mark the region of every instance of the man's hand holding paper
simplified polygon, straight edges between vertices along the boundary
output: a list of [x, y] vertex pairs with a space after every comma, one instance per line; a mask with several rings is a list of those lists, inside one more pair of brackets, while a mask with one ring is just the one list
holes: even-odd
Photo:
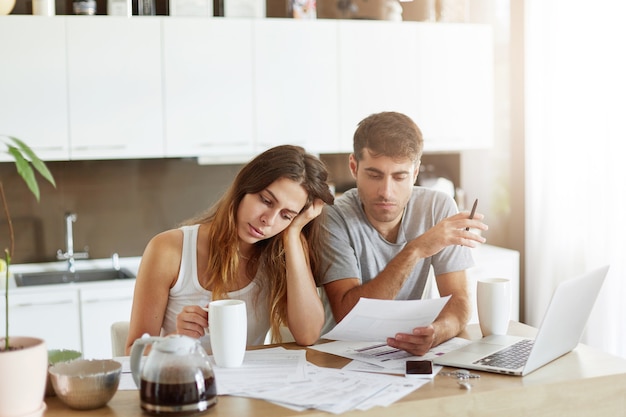
[[435, 338], [435, 328], [431, 325], [415, 328], [409, 333], [399, 333], [392, 337], [387, 338], [387, 344], [391, 347], [403, 350], [415, 355], [422, 355], [429, 351]]

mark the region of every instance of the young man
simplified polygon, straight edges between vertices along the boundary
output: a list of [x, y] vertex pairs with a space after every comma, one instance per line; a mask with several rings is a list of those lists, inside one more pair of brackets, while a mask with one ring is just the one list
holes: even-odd
[[438, 317], [430, 326], [413, 329], [412, 334], [397, 334], [387, 340], [388, 345], [404, 350], [414, 355], [423, 355], [431, 348], [459, 334], [469, 320], [470, 308], [465, 270], [474, 265], [470, 250], [486, 239], [466, 228], [487, 230], [487, 225], [481, 222], [483, 215], [477, 212], [471, 220], [468, 212], [459, 213], [454, 200], [444, 193], [414, 185], [418, 176], [423, 144], [422, 132], [408, 116], [393, 112], [384, 112], [369, 116], [360, 122], [354, 136], [354, 151], [349, 158], [349, 166], [356, 183], [356, 189], [349, 190], [335, 201], [335, 205], [325, 207], [326, 215], [324, 226], [328, 235], [322, 251], [327, 271], [321, 279], [335, 322], [341, 321], [362, 297], [380, 299], [421, 299], [424, 292], [430, 268], [434, 270], [438, 290], [441, 296], [452, 296]]

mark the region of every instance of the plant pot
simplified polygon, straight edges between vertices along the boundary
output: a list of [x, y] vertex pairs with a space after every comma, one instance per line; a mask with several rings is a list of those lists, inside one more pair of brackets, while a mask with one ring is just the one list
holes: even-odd
[[[46, 384], [48, 365], [48, 354], [45, 343], [42, 339], [29, 337], [11, 336], [10, 345], [21, 349], [0, 352], [0, 395], [0, 417], [16, 417], [41, 415], [45, 409], [44, 396]], [[0, 346], [4, 346], [4, 338], [0, 338]]]

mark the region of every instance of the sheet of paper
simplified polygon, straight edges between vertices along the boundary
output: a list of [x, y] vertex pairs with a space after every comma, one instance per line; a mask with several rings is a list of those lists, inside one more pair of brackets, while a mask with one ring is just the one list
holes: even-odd
[[429, 326], [439, 314], [450, 297], [420, 300], [382, 300], [361, 298], [352, 310], [329, 332], [322, 336], [326, 339], [348, 341], [365, 341], [382, 342], [398, 333], [411, 333], [415, 327]]
[[387, 373], [400, 374], [404, 374], [406, 360], [412, 360], [433, 359], [446, 353], [459, 348], [468, 344], [471, 341], [461, 338], [453, 338], [433, 348], [423, 356], [416, 356], [412, 355], [407, 352], [391, 347], [383, 343], [344, 341], [335, 341], [312, 346], [310, 348], [320, 351], [375, 365], [385, 369]]
[[275, 348], [246, 351], [242, 366], [235, 368], [219, 368], [212, 359], [213, 370], [216, 378], [218, 395], [236, 394], [244, 391], [248, 392], [262, 390], [269, 384], [290, 384], [308, 380], [306, 369], [306, 353], [305, 349], [292, 350], [279, 347]]
[[[242, 366], [235, 368], [221, 368], [216, 365], [211, 355], [210, 358], [212, 367], [216, 378], [218, 395], [226, 395], [238, 391], [245, 387], [250, 390], [254, 390], [256, 386], [261, 386], [273, 383], [289, 383], [307, 380], [306, 369], [306, 351], [302, 349], [290, 350], [278, 347], [274, 348], [246, 351]], [[130, 368], [130, 358], [126, 356], [113, 358], [122, 364], [122, 373], [118, 390], [137, 390]]]
[[[122, 364], [122, 368], [119, 386], [118, 385], [118, 390], [136, 390], [138, 389], [133, 379], [130, 366], [130, 356], [121, 356], [119, 357], [113, 357], [113, 361], [114, 360]], [[142, 362], [145, 361], [145, 357], [142, 358]]]
[[264, 389], [256, 389], [252, 392], [245, 391], [233, 395], [238, 395], [267, 400], [279, 405], [295, 410], [316, 409], [335, 414], [339, 414], [354, 409], [359, 409], [364, 406], [368, 408], [378, 405], [385, 406], [404, 396], [428, 382], [427, 380], [414, 380], [388, 375], [376, 375], [315, 366], [309, 363], [307, 367], [308, 381], [281, 385], [277, 384], [266, 385]]
[[[341, 369], [345, 370], [361, 372], [380, 373], [386, 373], [401, 374], [400, 369], [391, 369], [385, 368], [381, 366], [357, 360], [353, 360]], [[414, 378], [427, 379], [433, 379], [443, 367], [443, 366], [433, 364], [433, 373], [429, 375], [415, 375]]]
[[394, 377], [395, 379], [384, 391], [375, 396], [368, 399], [357, 406], [356, 409], [364, 411], [377, 406], [386, 407], [392, 404], [422, 386], [429, 382], [427, 379], [411, 379], [398, 377]]

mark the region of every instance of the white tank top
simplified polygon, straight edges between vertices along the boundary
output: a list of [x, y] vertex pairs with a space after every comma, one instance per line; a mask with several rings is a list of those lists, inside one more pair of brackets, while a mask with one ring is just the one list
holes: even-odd
[[[197, 240], [199, 225], [181, 227], [183, 234], [182, 256], [179, 274], [175, 285], [170, 289], [168, 302], [161, 332], [162, 336], [176, 332], [176, 317], [186, 305], [198, 305], [205, 308], [212, 299], [212, 293], [201, 286], [198, 279], [197, 262]], [[228, 298], [242, 300], [246, 302], [248, 326], [247, 333], [247, 345], [251, 346], [263, 344], [270, 326], [269, 311], [267, 300], [267, 294], [256, 282], [264, 277], [259, 267], [259, 271], [252, 282], [240, 290], [228, 293]], [[208, 334], [200, 339], [203, 347], [210, 353], [210, 341]]]

